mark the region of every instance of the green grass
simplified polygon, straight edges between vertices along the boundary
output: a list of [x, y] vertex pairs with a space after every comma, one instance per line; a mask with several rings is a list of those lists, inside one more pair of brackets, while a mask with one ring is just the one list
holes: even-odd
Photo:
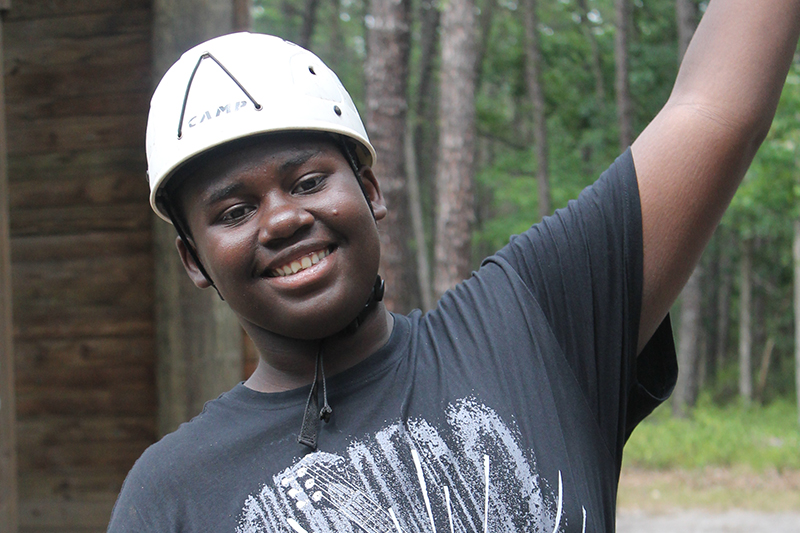
[[661, 407], [637, 427], [625, 447], [624, 464], [629, 467], [655, 470], [678, 469], [694, 470], [711, 467], [742, 467], [758, 472], [773, 470], [779, 472], [787, 470], [800, 470], [800, 426], [798, 422], [797, 409], [793, 401], [779, 400], [765, 407], [756, 405], [748, 407], [733, 405], [719, 408], [704, 397], [686, 419], [673, 418], [668, 405]]

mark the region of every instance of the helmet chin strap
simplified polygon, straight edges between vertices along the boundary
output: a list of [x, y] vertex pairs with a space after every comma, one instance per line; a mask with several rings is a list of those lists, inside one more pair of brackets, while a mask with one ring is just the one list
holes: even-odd
[[[303, 417], [300, 433], [298, 437], [298, 443], [307, 447], [313, 451], [317, 450], [317, 445], [321, 420], [328, 423], [333, 413], [332, 409], [328, 402], [326, 380], [323, 362], [323, 344], [326, 339], [321, 339], [316, 357], [314, 378], [310, 390]], [[366, 318], [383, 298], [385, 289], [385, 284], [381, 277], [377, 276], [376, 281], [367, 302], [356, 318], [345, 328], [332, 336], [354, 334]], [[319, 395], [320, 381], [322, 386], [323, 404], [322, 408], [319, 407]]]
[[177, 215], [173, 209], [168, 193], [164, 190], [161, 190], [158, 197], [160, 203], [164, 208], [178, 235], [184, 244], [189, 254], [192, 258], [200, 272], [211, 286], [213, 287], [222, 301], [225, 301], [219, 290], [205, 269], [194, 246], [187, 236], [187, 232], [184, 230], [182, 221]]
[[369, 208], [374, 221], [376, 219], [373, 206], [363, 182], [359, 171], [360, 167], [358, 164], [357, 158], [350, 147], [347, 144], [345, 137], [341, 135], [338, 135], [339, 145], [341, 151], [351, 168]]

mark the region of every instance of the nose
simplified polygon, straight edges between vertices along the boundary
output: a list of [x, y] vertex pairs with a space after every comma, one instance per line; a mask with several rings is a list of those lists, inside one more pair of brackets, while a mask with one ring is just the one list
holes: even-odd
[[270, 246], [292, 237], [299, 231], [312, 225], [314, 220], [313, 215], [308, 211], [289, 198], [274, 198], [266, 204], [260, 221], [259, 242], [264, 246]]

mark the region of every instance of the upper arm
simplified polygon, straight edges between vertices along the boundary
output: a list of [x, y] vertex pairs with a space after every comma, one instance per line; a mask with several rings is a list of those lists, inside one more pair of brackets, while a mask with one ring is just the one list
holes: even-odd
[[800, 29], [800, 0], [713, 0], [709, 6], [688, 49], [669, 102], [635, 142], [632, 148], [641, 199], [643, 244], [643, 292], [639, 342], [640, 349], [651, 336], [686, 282], [768, 130], [795, 50]]
[[642, 217], [643, 257], [643, 283], [639, 341], [639, 348], [643, 347], [663, 319], [691, 273], [754, 156], [758, 144], [739, 134], [738, 127], [710, 115], [707, 110], [683, 105], [665, 108], [633, 144], [632, 151], [639, 187]]

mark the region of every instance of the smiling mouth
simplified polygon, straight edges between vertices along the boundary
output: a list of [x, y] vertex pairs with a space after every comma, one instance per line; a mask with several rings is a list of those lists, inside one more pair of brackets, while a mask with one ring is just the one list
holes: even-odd
[[319, 250], [293, 260], [283, 266], [270, 270], [269, 275], [271, 277], [284, 277], [293, 275], [317, 264], [331, 253], [332, 249], [327, 248], [325, 249]]

